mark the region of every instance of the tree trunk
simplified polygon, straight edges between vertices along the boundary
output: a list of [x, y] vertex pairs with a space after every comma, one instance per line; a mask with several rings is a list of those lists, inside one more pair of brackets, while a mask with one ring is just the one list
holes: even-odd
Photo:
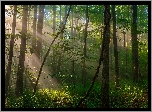
[[134, 82], [138, 82], [139, 81], [138, 70], [139, 66], [138, 57], [138, 48], [137, 33], [137, 5], [132, 5], [132, 9], [133, 11], [132, 15], [133, 19], [131, 31], [132, 39], [132, 53], [133, 67], [133, 80]]
[[126, 47], [126, 42], [125, 39], [126, 41], [125, 37], [125, 33], [126, 35], [125, 31], [123, 31], [124, 39], [124, 50]]
[[115, 78], [116, 76], [115, 81], [116, 87], [120, 86], [119, 85], [119, 72], [118, 59], [118, 55], [117, 44], [116, 31], [116, 18], [115, 9], [115, 5], [112, 5], [112, 9], [113, 23], [113, 38], [114, 50], [115, 64]]
[[[57, 33], [56, 32], [56, 7], [57, 6], [53, 5], [53, 34]], [[56, 65], [55, 54], [55, 50], [53, 48], [53, 64], [52, 65], [53, 71], [52, 71], [54, 75], [56, 72]]]
[[[58, 62], [57, 69], [60, 73], [61, 65], [61, 58], [62, 52], [61, 54], [61, 49], [60, 48], [59, 53]], [[60, 6], [60, 28], [62, 23], [61, 20], [61, 4]], [[60, 34], [60, 38], [63, 38], [61, 36], [63, 35]]]
[[44, 11], [45, 5], [40, 5], [39, 8], [39, 14], [37, 28], [37, 39], [38, 37], [37, 46], [37, 52], [36, 53], [39, 59], [40, 59], [40, 56], [42, 48], [42, 33], [43, 25]]
[[23, 5], [23, 11], [22, 26], [22, 30], [21, 34], [22, 33], [21, 37], [21, 41], [20, 52], [19, 59], [18, 70], [17, 75], [16, 88], [16, 92], [15, 90], [16, 96], [20, 96], [23, 92], [23, 80], [24, 66], [25, 57], [26, 43], [27, 26], [27, 21], [28, 9], [28, 5]]
[[17, 9], [17, 5], [14, 5], [14, 13], [13, 17], [12, 30], [12, 34], [14, 35], [11, 35], [10, 45], [9, 56], [7, 70], [5, 82], [5, 100], [8, 95], [8, 91], [10, 79], [11, 70], [12, 62], [13, 53], [14, 43], [15, 32], [16, 22]]
[[[61, 12], [62, 10], [61, 9], [61, 5], [60, 7], [60, 29], [62, 29], [64, 23], [62, 23], [64, 22], [67, 14], [66, 11], [67, 13], [67, 6], [65, 6], [65, 14], [64, 19], [63, 17], [63, 22], [61, 21], [61, 14], [62, 16]], [[60, 55], [58, 59], [58, 68], [57, 66], [58, 70], [59, 72], [61, 68], [60, 69], [61, 65], [61, 60], [62, 52], [60, 50]], [[63, 32], [60, 33], [60, 38], [63, 39]]]
[[[125, 53], [124, 56], [128, 55], [126, 53], [126, 48], [127, 50], [126, 45], [126, 32], [125, 31], [121, 32], [123, 33], [124, 39], [124, 49]], [[125, 66], [125, 72], [126, 70], [125, 77], [128, 79], [129, 78], [127, 72], [127, 66]], [[124, 62], [126, 62], [126, 58], [125, 60], [124, 58]], [[126, 64], [127, 64], [128, 63], [126, 63]]]
[[[65, 6], [65, 17], [63, 18], [63, 22], [60, 22], [60, 30], [62, 28], [64, 23], [63, 23], [65, 19], [66, 15], [66, 11], [68, 9], [66, 7], [68, 6]], [[61, 32], [60, 37], [61, 38], [63, 39], [63, 32]]]
[[29, 28], [30, 24], [29, 26], [30, 20], [30, 13], [31, 5], [29, 5], [28, 16], [28, 30], [29, 32]]
[[[74, 44], [75, 39], [74, 38], [73, 24], [73, 6], [71, 9], [72, 16], [71, 17], [72, 22], [71, 23], [71, 33], [72, 43]], [[73, 81], [74, 87], [75, 89], [75, 72], [74, 67], [75, 69], [75, 63], [73, 58], [71, 62], [72, 64], [72, 71], [73, 79], [72, 77]], [[74, 52], [74, 45], [72, 48]]]
[[103, 35], [103, 42], [102, 46], [103, 52], [103, 62], [102, 77], [102, 84], [101, 88], [102, 96], [102, 108], [109, 108], [109, 51], [110, 35], [110, 20], [111, 16], [110, 11], [110, 5], [105, 5], [104, 18], [104, 23], [105, 27]]
[[33, 27], [33, 32], [32, 45], [32, 49], [36, 51], [36, 28], [37, 14], [37, 5], [34, 5], [34, 14]]
[[82, 70], [83, 82], [84, 88], [86, 85], [86, 66], [85, 62], [86, 54], [86, 45], [87, 33], [87, 29], [89, 20], [88, 11], [88, 5], [86, 5], [86, 21], [85, 28], [84, 37], [84, 41], [83, 54], [83, 69]]
[[110, 68], [109, 70], [110, 72], [113, 66], [112, 58], [113, 50], [113, 46], [112, 37], [110, 37], [110, 57], [109, 55], [110, 61], [110, 67], [109, 65]]

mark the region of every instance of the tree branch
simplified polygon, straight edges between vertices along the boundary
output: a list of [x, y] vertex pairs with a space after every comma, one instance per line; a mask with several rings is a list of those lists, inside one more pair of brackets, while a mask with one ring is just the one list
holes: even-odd
[[[110, 18], [107, 19], [109, 20], [105, 20], [106, 22], [104, 29], [103, 36], [104, 34], [103, 38], [101, 51], [99, 60], [98, 64], [99, 63], [97, 67], [97, 70], [93, 78], [92, 83], [85, 96], [81, 99], [76, 107], [77, 108], [79, 108], [81, 104], [88, 96], [90, 92], [93, 87], [95, 81], [98, 76], [99, 71], [101, 63], [102, 61], [103, 63], [103, 56], [104, 44], [103, 44], [105, 40], [104, 37], [105, 39], [106, 35], [105, 37], [106, 33], [109, 21], [110, 21]], [[107, 7], [105, 5], [105, 10], [104, 14], [106, 14]], [[108, 13], [109, 13], [109, 12], [108, 11]]]
[[40, 77], [42, 70], [43, 66], [50, 51], [51, 47], [55, 41], [57, 37], [58, 37], [61, 32], [63, 32], [64, 28], [65, 30], [65, 24], [66, 26], [67, 19], [69, 15], [70, 10], [72, 5], [70, 5], [70, 7], [68, 11], [67, 15], [65, 19], [65, 21], [62, 28], [60, 32], [58, 32], [51, 43], [49, 48], [45, 56], [39, 71], [39, 74], [37, 79], [36, 82], [34, 89], [33, 96], [35, 94], [37, 85], [38, 83], [38, 81]]

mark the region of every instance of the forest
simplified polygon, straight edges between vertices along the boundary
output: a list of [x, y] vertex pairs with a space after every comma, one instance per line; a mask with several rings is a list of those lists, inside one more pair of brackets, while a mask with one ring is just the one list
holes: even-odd
[[149, 86], [148, 80], [150, 80], [148, 74], [148, 5], [5, 5], [5, 108], [149, 108], [149, 104], [148, 95], [150, 98], [148, 90]]

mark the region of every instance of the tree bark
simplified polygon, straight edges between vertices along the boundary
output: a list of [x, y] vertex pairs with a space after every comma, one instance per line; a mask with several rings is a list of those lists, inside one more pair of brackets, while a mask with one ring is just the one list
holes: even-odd
[[138, 70], [139, 68], [138, 53], [138, 48], [137, 33], [137, 5], [132, 5], [132, 11], [133, 9], [132, 18], [133, 18], [131, 31], [132, 39], [132, 54], [133, 68], [133, 80], [134, 82], [138, 82], [139, 80]]
[[24, 66], [25, 57], [26, 43], [27, 26], [27, 21], [28, 9], [28, 5], [23, 5], [23, 11], [22, 26], [22, 30], [21, 34], [22, 33], [21, 37], [21, 41], [20, 52], [19, 59], [18, 70], [17, 75], [16, 88], [16, 92], [15, 90], [16, 96], [20, 96], [23, 92], [23, 80]]
[[5, 81], [5, 99], [6, 99], [8, 95], [8, 91], [10, 79], [11, 71], [12, 61], [13, 53], [14, 43], [15, 33], [16, 21], [17, 9], [17, 5], [14, 5], [14, 12], [13, 16], [12, 31], [13, 36], [12, 34], [11, 36], [10, 45], [9, 56], [7, 70]]
[[[57, 33], [56, 32], [56, 7], [57, 6], [53, 5], [53, 34]], [[54, 75], [56, 72], [56, 63], [55, 56], [56, 58], [55, 53], [55, 49], [53, 49], [53, 62], [52, 66], [53, 70], [52, 71]]]
[[[63, 19], [63, 20], [62, 22], [61, 19], [61, 10], [62, 12], [61, 7], [60, 5], [60, 28], [61, 30], [64, 24], [63, 22], [64, 22], [67, 14], [66, 11], [67, 13], [67, 6], [65, 6], [65, 15]], [[58, 68], [57, 66], [59, 72], [61, 68], [61, 60], [62, 52], [60, 50], [60, 55], [58, 59]], [[60, 38], [63, 39], [63, 33], [65, 32], [61, 32], [60, 34]], [[65, 22], [65, 24], [66, 24], [66, 23]]]
[[[61, 57], [62, 53], [60, 48], [59, 53], [58, 62], [57, 69], [60, 73], [61, 65]], [[60, 7], [60, 29], [61, 27], [62, 22], [61, 19], [61, 10], [62, 12], [61, 8], [61, 4]], [[60, 39], [62, 39], [62, 35], [60, 33]]]
[[44, 15], [44, 11], [45, 5], [40, 5], [39, 8], [39, 14], [37, 28], [37, 39], [38, 37], [37, 46], [37, 52], [36, 53], [39, 59], [40, 59], [40, 56], [42, 48], [42, 35], [43, 23]]
[[33, 27], [33, 31], [32, 44], [32, 49], [36, 51], [36, 28], [37, 14], [37, 5], [34, 5], [34, 14]]
[[116, 31], [116, 18], [115, 9], [115, 5], [112, 5], [112, 9], [113, 23], [113, 38], [114, 50], [115, 64], [115, 75], [116, 79], [115, 77], [115, 84], [117, 88], [119, 85], [119, 72], [118, 59], [118, 55], [117, 44]]
[[30, 20], [30, 13], [31, 5], [29, 5], [28, 16], [28, 31], [29, 29], [29, 28], [30, 24], [29, 26]]
[[87, 42], [86, 44], [87, 36], [87, 29], [89, 20], [88, 11], [88, 5], [86, 5], [86, 21], [85, 28], [84, 37], [84, 41], [83, 54], [83, 67], [82, 72], [83, 82], [84, 88], [86, 85], [86, 63], [85, 65], [86, 51], [87, 49], [86, 48], [87, 44], [86, 46]]
[[110, 5], [105, 5], [104, 16], [104, 23], [105, 27], [103, 35], [103, 42], [102, 46], [103, 52], [103, 62], [102, 77], [102, 84], [101, 89], [102, 97], [101, 102], [102, 100], [102, 108], [109, 108], [109, 51], [110, 35], [110, 20], [111, 16], [110, 11]]
[[[74, 40], [74, 36], [73, 23], [73, 13], [74, 15], [73, 10], [73, 6], [71, 9], [72, 16], [71, 17], [71, 22], [72, 20], [71, 25], [71, 34], [72, 42], [74, 45], [75, 38]], [[73, 79], [72, 77], [74, 86], [75, 89], [76, 78], [75, 80], [75, 68], [74, 70], [75, 67], [75, 63], [73, 58], [71, 62], [72, 64], [72, 71]], [[74, 46], [72, 48], [74, 51]]]

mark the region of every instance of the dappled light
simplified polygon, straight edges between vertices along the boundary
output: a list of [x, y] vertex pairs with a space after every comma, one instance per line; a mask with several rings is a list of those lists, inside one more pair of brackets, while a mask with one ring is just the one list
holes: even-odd
[[148, 5], [5, 5], [5, 108], [112, 108], [149, 108], [148, 89], [149, 80], [148, 79], [148, 9], [147, 11]]

